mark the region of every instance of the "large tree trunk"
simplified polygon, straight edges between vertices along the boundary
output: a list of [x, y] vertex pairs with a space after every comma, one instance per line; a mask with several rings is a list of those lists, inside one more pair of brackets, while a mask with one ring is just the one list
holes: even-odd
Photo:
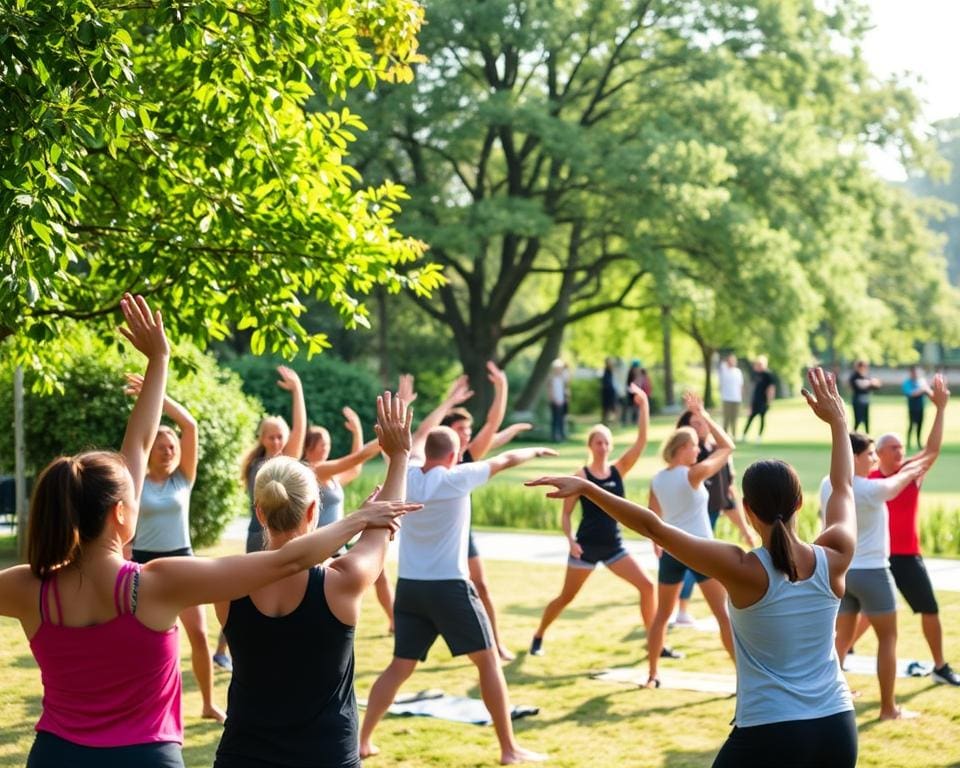
[[672, 329], [671, 310], [669, 306], [663, 305], [661, 309], [661, 323], [663, 342], [664, 392], [664, 405], [669, 408], [675, 405], [674, 386], [673, 378], [671, 333]]
[[532, 411], [543, 391], [546, 380], [550, 371], [552, 362], [559, 357], [565, 328], [561, 326], [548, 335], [527, 381], [514, 404], [514, 411]]
[[463, 367], [463, 371], [468, 377], [474, 396], [464, 405], [474, 417], [478, 428], [483, 424], [493, 396], [493, 388], [487, 374], [486, 365], [488, 361], [499, 361], [496, 354], [497, 338], [492, 328], [473, 327], [471, 338], [457, 343], [458, 355]]
[[705, 343], [698, 341], [698, 345], [700, 349], [702, 357], [705, 373], [705, 381], [703, 395], [704, 406], [708, 409], [714, 407], [714, 402], [712, 386], [713, 362], [714, 349]]

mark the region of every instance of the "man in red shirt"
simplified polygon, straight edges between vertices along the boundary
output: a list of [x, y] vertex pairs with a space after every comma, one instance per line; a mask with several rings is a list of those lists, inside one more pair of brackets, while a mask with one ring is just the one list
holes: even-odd
[[[921, 556], [918, 525], [919, 495], [922, 477], [907, 485], [899, 495], [887, 501], [889, 516], [890, 548], [890, 568], [898, 589], [915, 613], [920, 613], [923, 633], [931, 651], [935, 666], [932, 676], [935, 682], [960, 686], [960, 675], [954, 672], [944, 658], [941, 625], [938, 606], [930, 579]], [[939, 455], [943, 435], [944, 413], [950, 394], [942, 375], [937, 375], [934, 379], [931, 399], [936, 409], [936, 415], [925, 448], [905, 461], [903, 443], [898, 435], [892, 433], [884, 434], [877, 439], [876, 448], [879, 461], [878, 468], [872, 471], [869, 477], [886, 477], [897, 473], [904, 465], [924, 460], [932, 463]]]

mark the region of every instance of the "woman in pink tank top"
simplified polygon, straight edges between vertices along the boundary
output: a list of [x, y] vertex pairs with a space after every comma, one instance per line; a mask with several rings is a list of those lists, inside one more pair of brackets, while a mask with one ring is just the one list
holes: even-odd
[[31, 768], [74, 766], [161, 768], [182, 766], [181, 747], [183, 737], [177, 615], [189, 606], [232, 600], [325, 560], [356, 534], [369, 527], [397, 528], [397, 517], [412, 507], [400, 502], [368, 502], [356, 514], [269, 552], [215, 559], [176, 557], [155, 560], [142, 567], [125, 561], [121, 553], [134, 534], [148, 455], [159, 424], [166, 381], [169, 348], [159, 312], [152, 312], [143, 298], [126, 295], [121, 303], [127, 326], [120, 331], [148, 360], [142, 388], [130, 416], [120, 453], [97, 451], [53, 460], [38, 477], [31, 502], [27, 564], [0, 571], [0, 614], [19, 619], [40, 667], [44, 690], [43, 709], [27, 765]]

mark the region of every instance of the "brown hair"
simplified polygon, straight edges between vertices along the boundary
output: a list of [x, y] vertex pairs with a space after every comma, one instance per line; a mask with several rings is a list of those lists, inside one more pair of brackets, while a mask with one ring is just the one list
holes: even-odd
[[795, 582], [798, 578], [797, 569], [789, 543], [787, 524], [803, 503], [802, 487], [795, 470], [787, 463], [777, 460], [762, 460], [753, 463], [744, 473], [742, 481], [743, 501], [757, 517], [765, 523], [773, 526], [769, 550], [774, 566], [789, 577], [790, 581]]
[[663, 460], [667, 463], [671, 463], [677, 452], [682, 448], [688, 444], [699, 445], [699, 438], [695, 430], [689, 426], [684, 426], [676, 429], [668, 438], [664, 444], [661, 452]]
[[300, 525], [311, 502], [317, 501], [319, 506], [318, 486], [311, 470], [299, 461], [287, 456], [279, 456], [271, 459], [263, 464], [256, 476], [254, 487], [254, 503], [263, 515], [267, 531], [286, 532], [294, 530]]
[[425, 442], [424, 451], [424, 455], [427, 460], [432, 460], [443, 459], [451, 453], [459, 451], [459, 436], [450, 427], [444, 426], [432, 429], [428, 434]]
[[38, 477], [30, 504], [28, 542], [28, 560], [32, 573], [41, 579], [57, 568], [76, 560], [85, 544], [99, 537], [103, 530], [109, 511], [132, 492], [123, 457], [114, 452], [94, 451], [71, 457], [60, 457], [51, 462]]
[[290, 429], [285, 420], [279, 416], [267, 416], [262, 419], [257, 430], [257, 444], [246, 453], [242, 461], [241, 468], [241, 479], [246, 485], [249, 471], [252, 464], [266, 456], [266, 450], [261, 441], [263, 435], [265, 430], [268, 426], [278, 426], [289, 436]]
[[852, 451], [855, 456], [859, 456], [870, 448], [875, 442], [866, 434], [858, 432], [851, 432], [849, 435], [851, 443]]
[[329, 432], [326, 428], [319, 426], [312, 426], [307, 429], [305, 437], [301, 458], [305, 459], [307, 455], [322, 438], [326, 437], [327, 441], [330, 442], [330, 437]]
[[451, 409], [450, 409], [441, 421], [441, 426], [451, 426], [461, 421], [469, 421], [472, 425], [473, 418], [469, 411], [461, 407], [456, 407]]

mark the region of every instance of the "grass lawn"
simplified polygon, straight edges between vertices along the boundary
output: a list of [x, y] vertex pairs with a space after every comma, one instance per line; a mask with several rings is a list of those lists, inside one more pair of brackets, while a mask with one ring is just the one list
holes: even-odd
[[[551, 753], [551, 766], [709, 766], [729, 730], [735, 700], [721, 695], [667, 690], [649, 691], [589, 680], [588, 673], [607, 667], [637, 664], [643, 659], [643, 630], [638, 628], [637, 600], [629, 587], [605, 571], [598, 571], [546, 637], [547, 656], [535, 659], [522, 653], [505, 670], [514, 703], [538, 705], [541, 714], [517, 722], [517, 732], [524, 745]], [[918, 721], [878, 723], [879, 694], [875, 677], [851, 676], [851, 684], [863, 693], [856, 704], [860, 735], [861, 766], [956, 766], [960, 760], [960, 691], [933, 685], [928, 678], [897, 681], [899, 702], [924, 714]], [[476, 766], [496, 764], [496, 741], [491, 727], [459, 725], [430, 719], [386, 717], [376, 735], [384, 754], [366, 764], [371, 768], [399, 766]], [[41, 697], [40, 677], [18, 624], [2, 619], [0, 629], [0, 766], [22, 766], [31, 743]], [[560, 587], [563, 568], [490, 561], [487, 568], [506, 640], [518, 652], [526, 647], [544, 604]], [[371, 593], [366, 599], [357, 639], [357, 693], [362, 698], [391, 656], [392, 645], [381, 610]], [[451, 694], [479, 696], [474, 670], [469, 661], [451, 659], [441, 641], [403, 690], [440, 688]], [[201, 702], [189, 669], [188, 646], [182, 635], [186, 728], [185, 762], [189, 766], [211, 766], [220, 728], [197, 717]], [[733, 672], [716, 635], [686, 629], [671, 631], [669, 642], [687, 654], [686, 660], [668, 663], [686, 671]], [[960, 661], [960, 593], [940, 594], [948, 652]], [[928, 658], [917, 621], [906, 613], [901, 623], [900, 657]], [[218, 672], [216, 698], [224, 703], [228, 676]], [[699, 597], [693, 603], [696, 616], [708, 613]], [[210, 609], [210, 643], [215, 643], [216, 622]], [[864, 640], [857, 650], [875, 652], [873, 640]], [[218, 548], [220, 554], [240, 548], [240, 543]]]

